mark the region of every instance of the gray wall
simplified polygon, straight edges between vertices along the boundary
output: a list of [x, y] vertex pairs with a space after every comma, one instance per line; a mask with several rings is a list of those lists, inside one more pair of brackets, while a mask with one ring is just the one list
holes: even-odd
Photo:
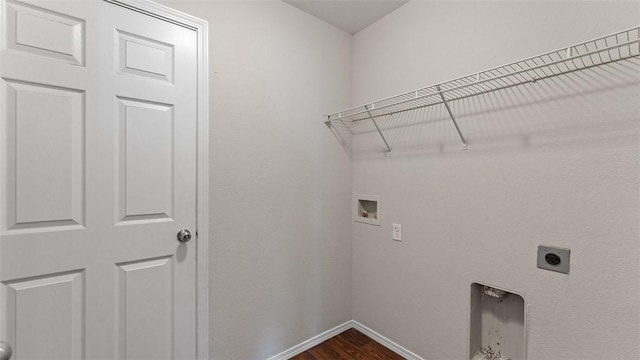
[[[451, 104], [471, 145], [462, 153], [451, 124], [441, 107], [396, 117], [384, 124], [395, 155], [385, 158], [381, 140], [369, 131], [353, 139], [353, 163], [319, 119], [321, 114], [452, 78], [636, 25], [640, 12], [637, 2], [411, 2], [353, 37], [281, 2], [161, 1], [165, 4], [210, 21], [211, 121], [211, 359], [264, 359], [353, 318], [430, 359], [464, 359], [467, 355], [470, 283], [478, 281], [519, 292], [528, 303], [529, 359], [635, 359], [639, 358], [640, 308], [638, 134], [640, 93], [636, 68], [613, 66]], [[535, 254], [538, 243], [572, 248], [572, 268], [570, 276], [535, 269]], [[350, 194], [381, 195], [382, 223], [381, 227], [351, 222]], [[391, 241], [392, 222], [403, 224], [403, 242]]]
[[350, 205], [351, 163], [347, 155], [324, 125], [321, 115], [329, 109], [338, 109], [350, 105], [351, 51], [351, 36], [282, 2], [209, 2], [161, 1], [166, 5], [208, 20], [210, 27], [210, 66], [211, 112], [210, 157], [211, 178], [210, 267], [210, 354], [212, 359], [264, 359], [351, 319], [351, 244]]
[[[617, 65], [538, 83], [451, 104], [470, 143], [468, 152], [462, 152], [452, 124], [441, 107], [382, 121], [395, 154], [385, 158], [383, 142], [369, 129], [354, 138], [353, 194], [381, 195], [381, 226], [353, 223], [353, 318], [430, 359], [466, 359], [468, 348], [470, 283], [480, 282], [519, 292], [528, 303], [529, 359], [638, 359], [640, 326], [639, 249], [639, 106], [638, 67]], [[637, 25], [640, 11], [638, 2], [448, 2], [412, 1], [354, 36], [352, 97], [354, 105], [443, 81]], [[572, 248], [570, 276], [536, 269], [536, 245], [547, 244]], [[403, 242], [391, 240], [391, 223], [403, 224]]]

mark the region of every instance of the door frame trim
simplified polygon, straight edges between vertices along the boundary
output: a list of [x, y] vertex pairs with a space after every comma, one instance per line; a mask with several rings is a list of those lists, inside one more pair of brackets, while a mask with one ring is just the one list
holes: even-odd
[[208, 56], [208, 22], [204, 20], [148, 0], [102, 0], [138, 12], [194, 30], [197, 34], [197, 132], [196, 225], [196, 357], [203, 360], [209, 358], [209, 288], [208, 284], [209, 270], [209, 165], [209, 93]]

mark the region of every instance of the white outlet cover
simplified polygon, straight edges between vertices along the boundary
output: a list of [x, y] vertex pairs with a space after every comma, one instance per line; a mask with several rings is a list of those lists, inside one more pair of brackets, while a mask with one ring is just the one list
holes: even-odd
[[395, 224], [395, 222], [392, 226], [392, 236], [393, 240], [400, 241], [402, 240], [402, 233], [401, 224]]

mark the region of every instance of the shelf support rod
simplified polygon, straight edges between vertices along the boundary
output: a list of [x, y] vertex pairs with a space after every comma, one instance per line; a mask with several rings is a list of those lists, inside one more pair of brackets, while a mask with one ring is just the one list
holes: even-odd
[[467, 150], [467, 143], [452, 112], [445, 98], [441, 89], [440, 85], [437, 85], [437, 90], [447, 111], [450, 116], [452, 121], [459, 136], [462, 142], [463, 146], [463, 150]]
[[393, 151], [392, 150], [383, 134], [376, 121], [369, 110], [369, 106], [365, 105], [366, 112], [370, 119], [373, 123], [375, 127], [382, 139], [384, 143], [388, 150], [388, 154], [389, 154]]
[[[339, 143], [343, 144], [344, 142], [344, 141], [338, 132], [334, 127], [330, 120], [328, 120], [324, 122], [325, 124], [330, 130], [337, 139], [338, 139]], [[329, 119], [329, 117], [326, 118]]]

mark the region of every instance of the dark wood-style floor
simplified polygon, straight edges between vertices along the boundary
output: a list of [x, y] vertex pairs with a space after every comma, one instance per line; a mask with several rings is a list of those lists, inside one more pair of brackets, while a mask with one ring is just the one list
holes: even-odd
[[353, 359], [364, 360], [403, 360], [404, 358], [380, 344], [364, 334], [352, 328], [290, 359], [291, 360], [349, 360]]

